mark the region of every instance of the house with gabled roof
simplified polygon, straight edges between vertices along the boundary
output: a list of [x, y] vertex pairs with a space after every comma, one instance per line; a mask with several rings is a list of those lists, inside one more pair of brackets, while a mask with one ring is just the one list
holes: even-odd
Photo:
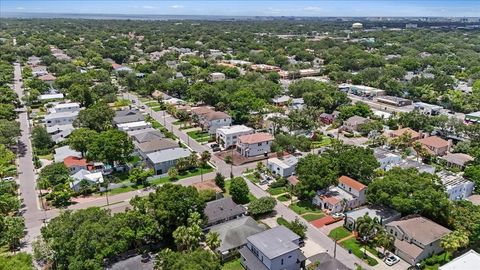
[[446, 154], [450, 149], [451, 143], [450, 141], [447, 141], [437, 136], [431, 136], [418, 140], [418, 142], [424, 146], [428, 151], [430, 154], [438, 156], [442, 156]]
[[205, 227], [209, 227], [218, 224], [234, 219], [241, 217], [247, 214], [247, 209], [242, 205], [237, 204], [233, 201], [231, 197], [227, 197], [219, 199], [213, 201], [207, 202], [204, 211], [206, 218], [206, 222]]
[[334, 213], [341, 212], [348, 209], [352, 209], [360, 206], [366, 203], [366, 194], [367, 186], [363, 184], [358, 181], [347, 176], [343, 175], [338, 180], [338, 186], [332, 186], [326, 189], [318, 191], [316, 196], [312, 199], [312, 203], [320, 208], [329, 212]]
[[414, 265], [422, 260], [431, 256], [442, 252], [443, 250], [440, 244], [442, 238], [451, 232], [450, 230], [422, 216], [415, 217], [408, 217], [404, 219], [391, 222], [385, 225], [386, 231], [396, 237], [394, 244], [395, 246], [395, 254], [410, 264]]
[[239, 136], [236, 147], [237, 151], [243, 156], [250, 157], [262, 155], [270, 153], [271, 149], [270, 148], [274, 138], [271, 134], [265, 132], [257, 133]]

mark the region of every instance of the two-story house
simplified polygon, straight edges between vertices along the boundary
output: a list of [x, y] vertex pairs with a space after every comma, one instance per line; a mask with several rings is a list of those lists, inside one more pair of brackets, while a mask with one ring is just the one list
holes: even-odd
[[298, 162], [298, 158], [292, 155], [290, 155], [280, 158], [273, 158], [268, 160], [267, 168], [275, 175], [277, 175], [283, 177], [288, 177], [294, 175], [296, 170], [296, 166]]
[[232, 124], [232, 120], [231, 116], [223, 112], [218, 111], [214, 111], [203, 115], [201, 122], [200, 121], [200, 126], [201, 124], [203, 130], [207, 132], [211, 135], [215, 135], [218, 128], [224, 127], [225, 126], [229, 126]]
[[447, 141], [437, 136], [431, 136], [418, 140], [418, 142], [424, 147], [432, 154], [436, 156], [442, 156], [446, 154], [450, 149], [451, 143], [450, 141]]
[[226, 149], [229, 149], [230, 147], [234, 147], [237, 143], [239, 137], [243, 135], [246, 135], [254, 133], [253, 129], [244, 125], [234, 125], [232, 126], [222, 127], [217, 129], [216, 134], [216, 142], [221, 146]]
[[366, 194], [367, 186], [347, 176], [341, 176], [338, 180], [339, 184], [335, 187], [330, 187], [324, 190], [318, 191], [316, 196], [312, 199], [312, 203], [317, 206], [332, 213], [341, 212], [346, 210], [355, 208], [365, 204], [366, 200]]
[[451, 232], [450, 230], [434, 222], [423, 217], [419, 216], [391, 222], [385, 225], [386, 231], [395, 236], [395, 254], [412, 265], [414, 265], [424, 259], [443, 251], [440, 244], [442, 237], [443, 237]]
[[460, 175], [451, 173], [444, 171], [437, 173], [441, 181], [450, 200], [462, 200], [472, 195], [473, 191], [475, 188], [475, 183], [466, 179]]
[[270, 148], [274, 138], [271, 134], [267, 133], [256, 133], [252, 134], [239, 136], [236, 147], [237, 151], [244, 157], [251, 157], [270, 153]]
[[344, 129], [351, 132], [355, 132], [359, 131], [359, 127], [363, 124], [367, 123], [369, 120], [366, 118], [359, 116], [353, 116], [344, 121], [343, 126]]
[[299, 236], [283, 226], [279, 226], [251, 236], [247, 238], [247, 244], [240, 251], [241, 256], [240, 261], [243, 267], [247, 270], [299, 270], [304, 268], [306, 258], [300, 249], [300, 245], [302, 245], [303, 241]]

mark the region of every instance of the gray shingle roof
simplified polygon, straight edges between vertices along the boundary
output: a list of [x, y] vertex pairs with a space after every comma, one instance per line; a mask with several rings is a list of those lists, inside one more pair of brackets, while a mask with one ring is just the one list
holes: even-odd
[[320, 263], [318, 267], [312, 269], [319, 270], [349, 270], [351, 269], [347, 267], [338, 260], [329, 255], [328, 253], [324, 252], [325, 253], [320, 253], [308, 258], [312, 263], [319, 262], [321, 262]]
[[189, 156], [190, 155], [190, 151], [186, 149], [177, 147], [178, 148], [167, 149], [147, 154], [148, 159], [153, 163], [156, 164], [172, 160], [177, 160], [180, 158], [185, 158]]
[[253, 218], [246, 216], [239, 218], [217, 225], [211, 227], [210, 231], [216, 232], [220, 235], [221, 244], [218, 250], [221, 252], [223, 252], [240, 247], [246, 244], [248, 237], [259, 233], [265, 230], [265, 228], [257, 223]]
[[246, 209], [244, 206], [236, 204], [231, 197], [228, 197], [216, 200], [207, 203], [204, 212], [209, 224], [217, 222], [221, 220], [229, 219], [236, 216], [246, 213]]
[[150, 153], [154, 152], [168, 149], [177, 148], [179, 147], [178, 143], [170, 139], [163, 138], [161, 139], [157, 138], [157, 139], [152, 140], [141, 143], [137, 143], [136, 146], [138, 150], [144, 153]]
[[132, 135], [132, 136], [137, 142], [142, 143], [158, 139], [165, 138], [165, 135], [159, 131], [157, 130], [150, 130], [145, 132]]

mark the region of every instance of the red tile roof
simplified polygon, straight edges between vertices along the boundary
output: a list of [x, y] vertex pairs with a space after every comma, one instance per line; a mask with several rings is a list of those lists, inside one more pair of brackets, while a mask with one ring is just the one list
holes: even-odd
[[242, 143], [247, 144], [251, 144], [263, 142], [268, 141], [273, 141], [274, 139], [272, 135], [264, 132], [265, 133], [256, 133], [247, 135], [243, 135], [239, 137], [239, 142]]
[[64, 161], [65, 166], [69, 168], [69, 167], [76, 166], [87, 166], [87, 162], [86, 159], [82, 158], [80, 158], [72, 156], [69, 156], [65, 158]]
[[347, 176], [344, 176], [344, 175], [339, 178], [339, 183], [343, 183], [343, 184], [352, 188], [358, 191], [360, 191], [366, 188], [367, 188], [367, 186]]

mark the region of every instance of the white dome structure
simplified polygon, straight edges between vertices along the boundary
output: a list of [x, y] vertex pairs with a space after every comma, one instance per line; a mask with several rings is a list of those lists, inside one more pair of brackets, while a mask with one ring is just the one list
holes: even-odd
[[363, 29], [363, 24], [358, 22], [352, 24], [352, 29]]

